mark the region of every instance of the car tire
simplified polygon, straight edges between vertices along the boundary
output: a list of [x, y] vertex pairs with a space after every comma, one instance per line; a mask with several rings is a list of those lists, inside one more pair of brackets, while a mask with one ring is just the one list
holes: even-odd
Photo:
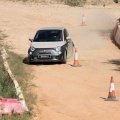
[[72, 41], [73, 47], [75, 47], [74, 43]]
[[67, 60], [66, 61], [67, 57], [66, 51], [65, 50], [63, 57], [62, 63], [65, 64], [66, 64]]

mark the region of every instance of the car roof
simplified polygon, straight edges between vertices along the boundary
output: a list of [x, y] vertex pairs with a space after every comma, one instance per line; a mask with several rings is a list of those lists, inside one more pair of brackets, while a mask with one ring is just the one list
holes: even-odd
[[39, 29], [40, 30], [64, 30], [66, 28], [62, 27], [47, 27]]

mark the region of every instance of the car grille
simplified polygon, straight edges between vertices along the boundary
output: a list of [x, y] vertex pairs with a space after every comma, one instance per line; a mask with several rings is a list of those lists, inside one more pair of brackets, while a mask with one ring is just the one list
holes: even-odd
[[51, 54], [51, 50], [52, 50], [54, 49], [45, 48], [47, 49], [43, 48], [45, 49], [39, 48], [41, 49], [36, 49], [38, 50], [38, 54]]
[[47, 51], [43, 52], [45, 51], [40, 51], [39, 54], [50, 54], [52, 53]]

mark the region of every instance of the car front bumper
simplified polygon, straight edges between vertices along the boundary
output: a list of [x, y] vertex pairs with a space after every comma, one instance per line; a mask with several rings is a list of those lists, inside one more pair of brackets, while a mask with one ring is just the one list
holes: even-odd
[[43, 50], [35, 50], [35, 51], [31, 53], [32, 52], [28, 51], [28, 56], [29, 62], [60, 62], [61, 61], [62, 63], [64, 53], [62, 52], [56, 52], [53, 48], [52, 50], [46, 49], [45, 51]]

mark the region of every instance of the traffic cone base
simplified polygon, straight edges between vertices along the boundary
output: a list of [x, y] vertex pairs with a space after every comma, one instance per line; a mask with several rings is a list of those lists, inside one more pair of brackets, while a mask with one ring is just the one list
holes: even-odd
[[86, 26], [86, 23], [84, 22], [82, 22], [81, 26]]
[[79, 65], [73, 64], [72, 67], [81, 67], [83, 65], [77, 64]]
[[85, 24], [83, 25], [82, 23], [80, 26], [88, 26]]
[[115, 96], [111, 96], [113, 97], [109, 97], [104, 100], [106, 101], [118, 101]]

